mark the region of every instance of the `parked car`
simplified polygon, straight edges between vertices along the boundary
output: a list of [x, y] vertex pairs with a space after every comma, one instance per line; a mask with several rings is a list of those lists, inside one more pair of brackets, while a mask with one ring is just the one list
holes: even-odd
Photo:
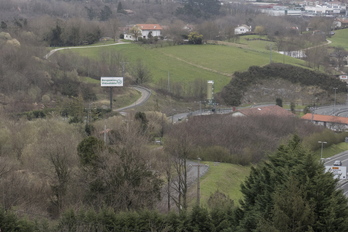
[[336, 160], [333, 165], [336, 166], [342, 166], [342, 162], [340, 160]]

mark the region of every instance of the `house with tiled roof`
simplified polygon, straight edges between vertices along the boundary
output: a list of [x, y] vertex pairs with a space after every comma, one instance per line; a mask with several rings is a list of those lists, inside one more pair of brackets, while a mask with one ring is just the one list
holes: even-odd
[[[162, 34], [163, 27], [158, 24], [137, 24], [133, 26], [136, 26], [139, 30], [140, 32], [139, 37], [142, 37], [143, 39], [147, 39], [151, 37], [160, 37]], [[133, 27], [128, 26], [128, 32], [127, 30], [124, 34], [124, 38], [130, 40], [136, 40], [138, 39], [133, 37], [135, 36], [129, 32], [129, 29]]]
[[240, 109], [232, 113], [233, 118], [234, 117], [243, 116], [272, 116], [287, 117], [291, 117], [295, 116], [294, 114], [287, 110], [277, 105], [272, 105], [270, 106], [257, 107]]
[[252, 29], [251, 26], [249, 26], [244, 24], [242, 25], [237, 25], [239, 26], [234, 29], [234, 33], [237, 35], [238, 34], [244, 34], [250, 32], [251, 32]]
[[302, 119], [307, 120], [317, 125], [319, 125], [327, 127], [329, 129], [336, 131], [344, 131], [348, 129], [348, 118], [346, 117], [341, 117], [329, 115], [322, 115], [310, 113], [308, 113], [303, 116], [302, 115]]
[[348, 18], [336, 18], [334, 22], [333, 23], [335, 28], [347, 28], [348, 26]]

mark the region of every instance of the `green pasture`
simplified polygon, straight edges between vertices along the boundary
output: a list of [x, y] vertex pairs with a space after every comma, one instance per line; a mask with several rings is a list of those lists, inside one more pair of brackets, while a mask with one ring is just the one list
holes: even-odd
[[117, 51], [124, 55], [131, 64], [135, 64], [137, 60], [141, 59], [150, 69], [153, 77], [153, 83], [156, 84], [162, 79], [168, 80], [168, 73], [171, 82], [179, 82], [183, 83], [195, 80], [195, 79], [214, 80], [216, 92], [219, 92], [230, 80], [233, 73], [237, 71], [244, 71], [254, 65], [259, 66], [268, 65], [271, 59], [272, 62], [289, 63], [295, 65], [302, 65], [305, 63], [301, 60], [284, 56], [273, 51], [272, 53], [264, 48], [258, 50], [251, 48], [239, 48], [234, 46], [216, 45], [191, 45], [171, 46], [156, 48], [151, 48], [147, 46], [142, 46], [135, 44], [124, 44], [112, 46], [95, 48], [74, 49], [73, 51], [77, 52], [82, 55], [97, 59], [101, 59], [102, 55], [106, 56], [111, 51]]
[[[221, 192], [230, 197], [235, 203], [235, 205], [239, 205], [238, 201], [242, 198], [242, 194], [240, 190], [240, 185], [249, 174], [250, 170], [250, 166], [244, 166], [232, 164], [225, 163], [203, 162], [205, 164], [209, 165], [209, 169], [207, 173], [200, 179], [201, 197], [201, 203], [203, 206], [206, 205], [210, 195], [217, 191]], [[190, 189], [190, 196], [192, 196], [192, 199], [189, 204], [193, 206], [196, 202], [196, 191], [197, 187], [195, 186]]]
[[[244, 166], [232, 164], [225, 163], [203, 162], [205, 164], [209, 165], [209, 169], [207, 173], [200, 179], [201, 199], [201, 203], [203, 206], [207, 204], [209, 198], [214, 192], [219, 191], [227, 195], [238, 205], [239, 200], [242, 199], [242, 195], [240, 187], [241, 184], [250, 173], [250, 166]], [[331, 157], [335, 155], [344, 151], [348, 150], [348, 143], [342, 142], [344, 143], [335, 144], [328, 147], [324, 146], [323, 153], [323, 158]], [[196, 202], [196, 197], [197, 185], [191, 187], [189, 192], [191, 197], [189, 204], [193, 206]], [[313, 154], [320, 159], [321, 148], [319, 149]]]
[[[248, 46], [251, 49], [258, 50], [262, 50], [264, 51], [269, 49], [267, 49], [271, 44], [274, 48], [274, 42], [266, 41], [265, 40], [267, 40], [267, 36], [253, 35], [249, 35], [245, 36], [241, 36], [239, 42], [240, 44], [244, 44]], [[260, 40], [260, 39], [264, 39], [264, 40]]]
[[329, 40], [333, 42], [330, 45], [330, 46], [337, 47], [339, 46], [345, 48], [347, 51], [348, 49], [348, 27], [347, 29], [337, 30], [335, 31], [335, 35], [333, 35]]

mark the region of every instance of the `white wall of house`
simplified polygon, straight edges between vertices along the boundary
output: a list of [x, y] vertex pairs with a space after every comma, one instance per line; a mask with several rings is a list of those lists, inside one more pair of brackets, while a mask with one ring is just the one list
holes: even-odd
[[129, 34], [124, 33], [126, 34], [124, 34], [124, 39], [129, 40], [135, 41], [136, 39], [133, 35]]
[[[148, 36], [151, 31], [153, 37], [157, 36], [157, 37], [161, 36], [161, 31], [159, 30], [141, 30], [141, 35], [138, 36], [141, 37], [145, 39], [148, 39]], [[124, 33], [124, 39], [135, 41], [137, 39], [133, 36], [135, 35]]]
[[243, 34], [251, 31], [251, 27], [242, 25], [243, 26], [239, 26], [234, 29], [234, 33], [237, 34]]
[[146, 39], [148, 39], [148, 36], [150, 32], [152, 32], [152, 36], [154, 37], [157, 36], [157, 37], [161, 36], [161, 31], [159, 30], [142, 30], [142, 37]]

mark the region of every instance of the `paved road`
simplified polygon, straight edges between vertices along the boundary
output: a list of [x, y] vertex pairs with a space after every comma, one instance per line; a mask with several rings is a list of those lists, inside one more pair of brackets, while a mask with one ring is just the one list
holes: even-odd
[[317, 107], [314, 109], [314, 113], [316, 114], [327, 115], [333, 115], [343, 117], [348, 117], [348, 105], [344, 104], [341, 104], [337, 105], [333, 105]]
[[[187, 165], [187, 180], [188, 188], [192, 187], [193, 186], [197, 183], [198, 173], [198, 163], [196, 162], [187, 160], [186, 167]], [[167, 211], [168, 203], [168, 186], [166, 185], [162, 187], [161, 196], [162, 198], [158, 205], [159, 209], [164, 212]], [[172, 197], [177, 199], [178, 195], [178, 192], [175, 186], [177, 182], [175, 179], [171, 184], [170, 192]], [[200, 178], [209, 170], [209, 166], [204, 164], [200, 164]], [[171, 210], [175, 210], [177, 209], [175, 203], [173, 199], [171, 199]]]
[[[348, 166], [348, 150], [326, 159], [325, 160], [324, 165], [327, 166], [332, 166], [335, 160], [341, 160], [342, 162], [342, 166]], [[348, 198], [348, 180], [340, 180], [340, 182], [339, 184], [341, 189], [343, 190], [345, 196], [346, 195]]]
[[84, 46], [67, 47], [59, 48], [51, 50], [51, 51], [43, 57], [46, 59], [47, 59], [56, 52], [61, 50], [74, 49], [92, 48], [99, 47], [114, 46], [116, 45], [129, 44], [129, 42], [119, 42], [117, 43], [102, 45]]
[[134, 89], [140, 92], [141, 93], [141, 97], [135, 102], [128, 106], [116, 109], [113, 110], [119, 112], [125, 110], [130, 109], [143, 104], [148, 100], [151, 95], [151, 90], [141, 86], [131, 86], [130, 88]]
[[[135, 102], [128, 106], [116, 109], [113, 110], [115, 111], [120, 111], [132, 108], [143, 104], [148, 100], [151, 95], [151, 90], [148, 89], [144, 87], [138, 86], [131, 86], [130, 88], [134, 89], [140, 92], [141, 93], [141, 97]], [[118, 45], [129, 44], [129, 42], [120, 42], [116, 43], [103, 45], [85, 46], [71, 47], [67, 47], [59, 48], [52, 50], [47, 54], [45, 55], [45, 59], [47, 59], [55, 53], [55, 52], [68, 49], [74, 49], [89, 48], [100, 47], [113, 46]]]

